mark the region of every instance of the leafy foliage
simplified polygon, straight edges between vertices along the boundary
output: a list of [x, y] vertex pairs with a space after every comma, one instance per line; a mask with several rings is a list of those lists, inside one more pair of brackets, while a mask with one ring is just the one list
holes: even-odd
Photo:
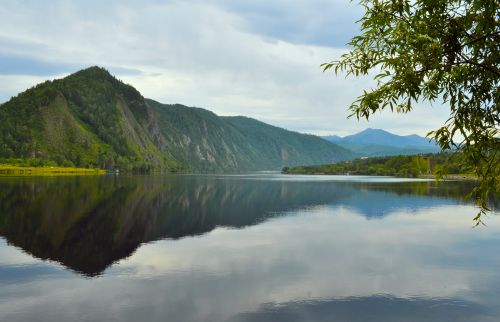
[[498, 0], [360, 0], [366, 12], [361, 21], [362, 34], [351, 39], [350, 45], [354, 48], [338, 61], [323, 64], [324, 70], [332, 69], [337, 73], [345, 72], [349, 75], [367, 75], [373, 71], [378, 72], [375, 77], [377, 84], [375, 88], [365, 92], [349, 107], [353, 116], [367, 119], [376, 111], [387, 108], [400, 113], [410, 112], [417, 101], [439, 101], [450, 105], [450, 118], [441, 128], [429, 133], [444, 150], [456, 149], [462, 152], [464, 165], [470, 167], [481, 183], [473, 192], [481, 211], [476, 218], [480, 223], [480, 215], [488, 210], [486, 201], [491, 192], [500, 191], [500, 170], [498, 166], [500, 141], [499, 137], [500, 29]]

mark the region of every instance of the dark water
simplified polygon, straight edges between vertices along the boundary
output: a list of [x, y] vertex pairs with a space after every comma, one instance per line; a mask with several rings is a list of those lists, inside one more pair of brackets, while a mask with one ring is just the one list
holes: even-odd
[[0, 178], [0, 321], [343, 321], [500, 321], [500, 218], [494, 214], [486, 218], [487, 227], [472, 228], [472, 218], [478, 210], [461, 199], [469, 188], [466, 183], [450, 182], [437, 186], [434, 182], [397, 180], [388, 178], [284, 176], [271, 174], [242, 176], [83, 177], [79, 178]]

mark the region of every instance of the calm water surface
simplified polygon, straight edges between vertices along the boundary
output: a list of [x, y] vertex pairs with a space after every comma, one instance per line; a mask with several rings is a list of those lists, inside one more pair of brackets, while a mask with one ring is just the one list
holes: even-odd
[[478, 210], [461, 199], [468, 188], [466, 183], [450, 182], [437, 186], [434, 182], [402, 180], [389, 178], [314, 176], [285, 176], [274, 174], [225, 176], [121, 176], [66, 178], [0, 178], [0, 321], [271, 321], [468, 321], [500, 321], [500, 218], [494, 214], [486, 218], [487, 227], [472, 228], [472, 218]]

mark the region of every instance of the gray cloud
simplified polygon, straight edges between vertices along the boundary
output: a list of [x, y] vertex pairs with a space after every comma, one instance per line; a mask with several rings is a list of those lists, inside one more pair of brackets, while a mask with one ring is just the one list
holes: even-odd
[[347, 49], [341, 45], [355, 30], [353, 23], [359, 13], [357, 6], [352, 2], [318, 0], [289, 2], [275, 1], [270, 4], [263, 1], [108, 1], [105, 6], [99, 1], [43, 1], [8, 1], [0, 6], [0, 60], [5, 72], [0, 74], [0, 102], [45, 78], [61, 77], [69, 73], [69, 69], [95, 65], [105, 66], [119, 78], [134, 86], [146, 96], [167, 103], [180, 103], [207, 108], [221, 115], [247, 115], [275, 125], [303, 132], [349, 134], [369, 127], [379, 127], [405, 134], [415, 133], [424, 134], [435, 128], [447, 118], [447, 108], [432, 109], [424, 106], [409, 117], [383, 113], [374, 117], [369, 123], [346, 119], [348, 113], [345, 108], [366, 88], [373, 84], [368, 78], [348, 79], [322, 73], [319, 64], [339, 57]]
[[39, 60], [33, 57], [27, 57], [16, 55], [4, 55], [0, 54], [0, 75], [21, 75], [44, 76], [48, 76], [58, 74], [69, 73], [83, 67], [82, 65], [74, 64], [65, 64], [50, 62]]
[[291, 2], [283, 0], [276, 1], [254, 0], [235, 1], [226, 0], [222, 1], [216, 1], [220, 6], [245, 18], [245, 26], [249, 31], [273, 38], [299, 44], [319, 45], [333, 47], [345, 47], [347, 42], [360, 30], [355, 22], [361, 18], [363, 9], [354, 2], [342, 0], [318, 0], [314, 1], [300, 0]]

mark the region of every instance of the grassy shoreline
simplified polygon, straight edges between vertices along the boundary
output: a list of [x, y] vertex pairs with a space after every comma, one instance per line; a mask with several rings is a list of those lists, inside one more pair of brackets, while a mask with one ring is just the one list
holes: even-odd
[[27, 167], [8, 164], [0, 164], [0, 177], [5, 176], [65, 176], [80, 175], [104, 175], [107, 171], [100, 169], [94, 169], [71, 167], [49, 166], [37, 167], [29, 166]]

